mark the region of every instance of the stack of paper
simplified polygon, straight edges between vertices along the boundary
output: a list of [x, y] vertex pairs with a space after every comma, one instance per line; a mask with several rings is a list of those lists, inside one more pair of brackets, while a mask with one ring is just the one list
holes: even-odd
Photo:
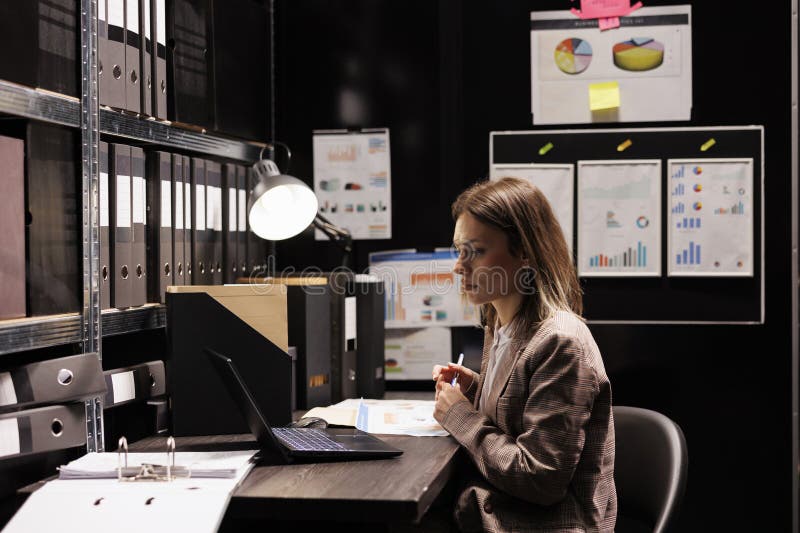
[[433, 417], [435, 401], [411, 400], [385, 400], [363, 399], [348, 399], [328, 407], [320, 407], [310, 410], [305, 416], [316, 416], [324, 419], [330, 424], [335, 425], [352, 426], [369, 433], [410, 435], [415, 436], [445, 436], [449, 434]]
[[[189, 469], [190, 477], [217, 478], [235, 478], [240, 468], [248, 463], [254, 452], [250, 451], [240, 451], [236, 452], [177, 452], [175, 465]], [[59, 468], [59, 479], [87, 479], [118, 478], [117, 470], [119, 458], [117, 453], [88, 453], [82, 457]], [[143, 464], [160, 465], [166, 465], [168, 460], [167, 453], [127, 453], [127, 466], [132, 467], [138, 467]]]

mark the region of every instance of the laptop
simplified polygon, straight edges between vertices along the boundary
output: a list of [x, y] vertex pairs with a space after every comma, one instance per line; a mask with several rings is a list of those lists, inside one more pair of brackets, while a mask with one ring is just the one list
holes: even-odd
[[281, 427], [271, 428], [233, 362], [230, 358], [206, 347], [204, 351], [224, 383], [230, 395], [244, 417], [248, 426], [258, 441], [263, 457], [271, 456], [285, 463], [291, 462], [294, 458], [315, 459], [372, 459], [394, 457], [403, 454], [402, 450], [393, 447], [373, 435], [354, 428], [303, 428]]

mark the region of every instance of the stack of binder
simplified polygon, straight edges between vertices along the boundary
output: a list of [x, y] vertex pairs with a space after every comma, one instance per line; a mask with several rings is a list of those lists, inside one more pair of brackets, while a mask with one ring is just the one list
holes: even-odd
[[0, 460], [28, 454], [58, 450], [85, 445], [87, 436], [86, 431], [84, 399], [105, 395], [106, 387], [99, 359], [94, 352], [33, 363], [0, 371]]

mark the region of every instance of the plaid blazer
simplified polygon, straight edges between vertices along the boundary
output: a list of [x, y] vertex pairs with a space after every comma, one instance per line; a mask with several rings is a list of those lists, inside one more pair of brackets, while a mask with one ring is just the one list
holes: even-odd
[[560, 312], [539, 325], [532, 337], [515, 339], [505, 359], [497, 365], [493, 390], [485, 400], [488, 417], [477, 410], [492, 340], [491, 328], [486, 328], [481, 373], [465, 393], [468, 399], [453, 404], [440, 422], [466, 450], [478, 472], [466, 480], [456, 502], [455, 518], [461, 530], [468, 531], [614, 532], [617, 504], [614, 480], [614, 428], [611, 407], [611, 390], [598, 347], [584, 322], [571, 312]]

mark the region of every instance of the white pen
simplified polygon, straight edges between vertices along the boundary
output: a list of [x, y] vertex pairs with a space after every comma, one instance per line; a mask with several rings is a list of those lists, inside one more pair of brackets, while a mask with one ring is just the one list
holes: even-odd
[[[456, 386], [459, 375], [458, 371], [457, 370], [451, 382], [451, 386]], [[464, 355], [462, 351], [459, 356], [458, 361], [456, 364], [460, 367], [463, 363]]]

